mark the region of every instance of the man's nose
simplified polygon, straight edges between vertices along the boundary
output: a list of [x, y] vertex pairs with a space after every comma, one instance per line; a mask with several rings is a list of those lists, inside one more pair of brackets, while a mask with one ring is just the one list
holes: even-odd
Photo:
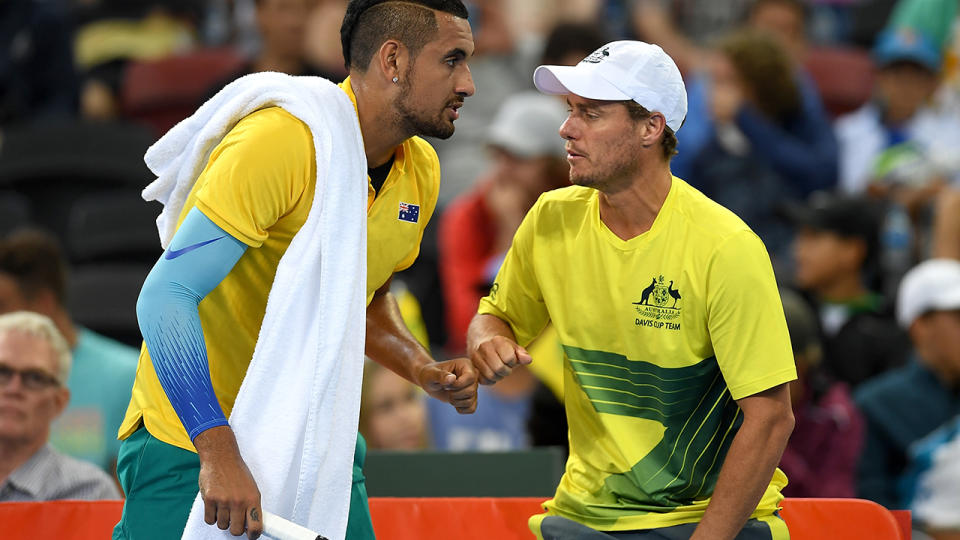
[[576, 140], [576, 132], [575, 128], [574, 123], [571, 117], [568, 117], [561, 125], [558, 131], [561, 137], [566, 140]]
[[472, 75], [468, 66], [465, 66], [465, 75], [457, 86], [456, 92], [459, 96], [466, 97], [474, 95], [476, 90]]

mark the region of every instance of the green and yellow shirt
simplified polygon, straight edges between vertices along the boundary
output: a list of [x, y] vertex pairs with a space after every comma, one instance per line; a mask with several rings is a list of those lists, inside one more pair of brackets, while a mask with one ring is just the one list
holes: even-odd
[[[545, 503], [547, 513], [530, 519], [534, 533], [545, 515], [560, 515], [599, 530], [615, 531], [657, 528], [699, 521], [707, 507], [727, 451], [743, 416], [735, 401], [797, 378], [780, 299], [767, 252], [758, 237], [738, 218], [675, 176], [664, 204], [650, 230], [629, 240], [621, 240], [600, 221], [598, 191], [577, 185], [545, 193], [525, 217], [489, 295], [481, 301], [479, 312], [495, 315], [509, 323], [520, 343], [526, 345], [551, 321], [556, 328], [564, 351], [564, 401], [570, 427], [570, 456], [555, 498]], [[776, 510], [786, 478], [778, 468], [753, 516], [768, 516]]]

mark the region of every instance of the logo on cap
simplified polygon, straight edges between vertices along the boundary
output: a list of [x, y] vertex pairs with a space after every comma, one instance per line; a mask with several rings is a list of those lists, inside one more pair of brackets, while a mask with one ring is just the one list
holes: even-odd
[[581, 62], [594, 63], [594, 64], [599, 63], [611, 54], [609, 52], [609, 47], [604, 47], [596, 51], [595, 51], [581, 61]]

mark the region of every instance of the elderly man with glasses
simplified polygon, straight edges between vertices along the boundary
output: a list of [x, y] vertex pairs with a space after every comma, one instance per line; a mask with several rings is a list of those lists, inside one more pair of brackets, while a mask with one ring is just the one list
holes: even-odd
[[120, 499], [115, 482], [95, 465], [64, 456], [47, 445], [51, 423], [66, 407], [71, 394], [65, 385], [71, 362], [69, 346], [48, 317], [28, 312], [15, 312], [0, 316], [0, 502], [15, 501], [38, 501], [60, 499]]

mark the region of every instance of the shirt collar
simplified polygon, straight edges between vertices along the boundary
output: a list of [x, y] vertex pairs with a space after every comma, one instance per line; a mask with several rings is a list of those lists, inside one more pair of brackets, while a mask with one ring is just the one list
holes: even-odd
[[[406, 161], [405, 157], [408, 152], [408, 145], [411, 144], [411, 138], [408, 138], [395, 149], [394, 158], [394, 166], [402, 175], [405, 171], [406, 167]], [[347, 94], [350, 99], [359, 120], [357, 99], [349, 76], [337, 85]]]
[[24, 463], [9, 475], [7, 482], [18, 490], [24, 492], [37, 499], [41, 499], [41, 493], [47, 476], [45, 473], [52, 451], [48, 445], [45, 445], [36, 452]]
[[349, 76], [337, 85], [347, 94], [353, 105], [355, 113], [359, 116], [355, 92], [353, 91], [351, 80]]

